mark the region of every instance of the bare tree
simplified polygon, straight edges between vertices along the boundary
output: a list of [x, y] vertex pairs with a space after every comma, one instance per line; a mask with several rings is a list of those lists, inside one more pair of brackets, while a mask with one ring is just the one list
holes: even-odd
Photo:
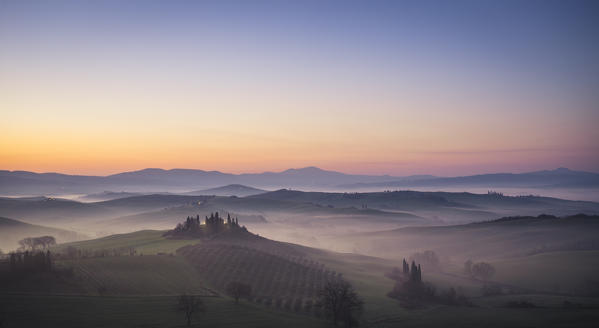
[[230, 282], [226, 287], [226, 291], [229, 295], [235, 299], [235, 303], [238, 304], [238, 299], [244, 297], [244, 298], [248, 298], [251, 296], [252, 290], [251, 286], [247, 284], [239, 282]]
[[179, 296], [177, 306], [177, 311], [182, 312], [185, 314], [187, 322], [187, 326], [190, 326], [193, 315], [199, 312], [204, 312], [205, 310], [203, 302], [198, 296], [194, 295], [188, 295], [184, 294]]
[[35, 250], [40, 249], [45, 250], [51, 246], [55, 245], [57, 240], [52, 236], [43, 236], [39, 237], [28, 237], [23, 239], [19, 241], [20, 248], [25, 251], [30, 250]]
[[55, 237], [51, 236], [42, 236], [40, 237], [34, 238], [35, 241], [34, 242], [35, 244], [40, 246], [45, 250], [49, 248], [51, 246], [56, 245], [56, 241]]
[[351, 284], [341, 279], [327, 282], [319, 294], [319, 303], [322, 306], [325, 313], [332, 321], [335, 327], [339, 322], [343, 322], [346, 327], [351, 327], [357, 325], [359, 316], [362, 314], [363, 308], [363, 301], [354, 290]]
[[35, 246], [34, 238], [28, 237], [19, 241], [20, 249], [24, 251], [31, 250], [33, 250]]

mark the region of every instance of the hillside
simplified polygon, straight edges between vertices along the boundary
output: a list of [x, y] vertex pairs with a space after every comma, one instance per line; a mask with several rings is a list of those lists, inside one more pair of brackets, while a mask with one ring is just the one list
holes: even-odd
[[143, 195], [141, 193], [125, 192], [120, 192], [104, 191], [100, 193], [89, 194], [82, 196], [78, 197], [77, 200], [87, 202], [93, 202], [106, 201], [115, 199], [124, 198]]
[[[543, 318], [574, 319], [575, 310], [562, 310], [563, 296], [544, 295], [561, 277], [547, 274], [545, 280], [533, 286], [544, 292], [538, 295], [502, 295], [502, 301], [491, 297], [480, 297], [481, 282], [474, 281], [455, 273], [425, 272], [425, 278], [441, 290], [454, 286], [473, 298], [478, 306], [465, 308], [439, 305], [416, 310], [407, 310], [400, 307], [396, 301], [385, 295], [394, 285], [384, 274], [401, 262], [356, 254], [337, 253], [271, 240], [257, 236], [248, 231], [240, 234], [216, 234], [206, 238], [172, 238], [163, 231], [140, 231], [92, 240], [56, 246], [55, 252], [62, 252], [69, 246], [89, 252], [122, 248], [135, 248], [136, 256], [87, 257], [74, 260], [61, 260], [59, 265], [74, 267], [77, 284], [69, 285], [59, 282], [50, 286], [48, 292], [68, 291], [82, 293], [77, 302], [118, 311], [114, 302], [126, 302], [131, 309], [149, 309], [147, 302], [165, 307], [174, 302], [172, 296], [186, 290], [205, 295], [219, 295], [205, 299], [209, 309], [201, 323], [205, 326], [220, 326], [231, 318], [219, 317], [230, 313], [234, 304], [223, 291], [228, 281], [240, 281], [251, 284], [254, 292], [250, 302], [244, 300], [235, 311], [235, 316], [243, 319], [246, 326], [269, 327], [268, 322], [279, 324], [289, 321], [291, 325], [317, 327], [325, 324], [317, 317], [319, 310], [314, 301], [314, 294], [323, 281], [340, 275], [353, 284], [365, 301], [364, 326], [369, 327], [395, 327], [400, 320], [406, 327], [437, 326], [442, 322], [451, 322], [459, 326], [479, 327], [492, 314], [495, 327], [512, 326], [523, 320], [534, 326], [551, 326], [550, 322]], [[563, 259], [550, 260], [540, 257], [559, 253], [532, 254], [530, 263], [525, 257], [492, 260], [498, 269], [497, 279], [526, 288], [531, 286], [526, 279], [534, 279], [535, 267], [552, 272], [556, 266], [561, 266]], [[20, 307], [19, 313], [26, 313], [25, 303], [40, 307], [37, 311], [50, 322], [57, 322], [42, 308], [59, 309], [48, 303], [71, 304], [70, 296], [51, 294], [43, 300], [32, 296], [11, 295], [0, 297], [10, 302], [10, 308]], [[490, 222], [457, 226], [457, 230], [474, 229], [481, 226], [525, 224], [535, 226], [538, 231], [546, 223], [559, 226], [566, 219], [536, 218], [511, 218]], [[525, 314], [502, 306], [508, 300], [520, 300], [524, 297], [547, 307], [537, 309], [535, 314]], [[589, 260], [584, 250], [567, 255], [569, 263]], [[116, 317], [108, 316], [100, 321], [120, 326], [135, 325]], [[387, 232], [367, 234], [370, 239], [379, 234], [393, 234], [399, 231], [416, 231], [428, 228], [410, 228]], [[595, 272], [590, 262], [576, 273], [575, 277]], [[585, 226], [597, 218], [578, 217], [576, 224]], [[32, 320], [20, 315], [12, 319], [27, 325], [33, 324]], [[526, 275], [510, 276], [513, 267], [530, 274]], [[576, 290], [581, 286], [562, 284], [562, 291]], [[172, 312], [157, 309], [156, 311], [170, 318]], [[84, 318], [77, 318], [76, 323], [89, 322]], [[429, 230], [448, 229], [452, 227], [434, 227]], [[575, 301], [589, 304], [590, 300], [583, 299]]]
[[401, 177], [385, 175], [355, 175], [325, 170], [315, 167], [307, 167], [297, 169], [290, 169], [279, 172], [233, 174], [216, 171], [208, 171], [188, 169], [175, 169], [167, 170], [152, 168], [106, 176], [89, 176], [0, 170], [0, 194], [12, 195], [35, 194], [81, 194], [100, 193], [106, 190], [117, 190], [146, 193], [150, 191], [179, 192], [189, 190], [235, 184], [254, 186], [260, 188], [298, 188], [347, 190], [368, 188], [447, 187], [480, 187], [492, 189], [501, 187], [556, 188], [599, 188], [599, 173], [574, 171], [564, 168], [548, 171], [540, 171], [516, 174], [508, 173], [485, 174], [459, 177], [437, 177], [429, 175], [420, 175]]
[[484, 221], [503, 216], [518, 215], [538, 215], [544, 213], [549, 213], [557, 215], [573, 215], [578, 213], [599, 214], [599, 203], [593, 202], [564, 200], [555, 198], [534, 196], [506, 196], [495, 193], [480, 194], [461, 192], [430, 192], [408, 191], [375, 192], [355, 193], [306, 192], [282, 189], [277, 191], [251, 196], [249, 198], [317, 204], [321, 206], [366, 208], [390, 212], [402, 211], [418, 216], [441, 221], [448, 224]]
[[154, 194], [122, 198], [98, 202], [86, 203], [63, 199], [46, 197], [26, 198], [0, 198], [0, 215], [8, 217], [17, 217], [30, 222], [40, 223], [44, 225], [77, 227], [78, 228], [99, 220], [104, 220], [121, 216], [162, 209], [168, 207], [201, 202], [209, 198], [204, 196], [165, 195], [161, 194]]
[[201, 190], [193, 191], [185, 193], [187, 195], [202, 195], [225, 196], [232, 196], [243, 197], [247, 196], [254, 195], [266, 192], [266, 190], [260, 189], [238, 184], [231, 184], [231, 185]]
[[16, 220], [3, 217], [0, 217], [0, 249], [7, 251], [15, 249], [19, 247], [18, 242], [20, 240], [27, 237], [37, 237], [47, 235], [54, 236], [58, 242], [66, 242], [85, 238], [84, 236], [71, 231], [30, 224]]
[[[350, 242], [344, 245], [349, 249], [356, 249], [365, 254], [375, 254], [392, 257], [407, 256], [412, 252], [428, 249], [433, 250], [442, 256], [447, 257], [466, 259], [493, 259], [521, 257], [542, 253], [560, 251], [593, 250], [599, 249], [599, 216], [576, 215], [565, 217], [542, 216], [534, 217], [509, 217], [486, 222], [449, 226], [421, 227], [408, 227], [387, 231], [358, 234], [346, 237]], [[339, 244], [343, 244], [343, 237], [333, 241]], [[399, 252], [391, 252], [386, 250], [399, 250]]]

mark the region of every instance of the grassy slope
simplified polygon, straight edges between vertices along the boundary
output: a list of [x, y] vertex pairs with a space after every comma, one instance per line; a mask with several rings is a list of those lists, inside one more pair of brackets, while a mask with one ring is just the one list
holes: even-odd
[[346, 248], [357, 249], [366, 254], [380, 254], [380, 256], [398, 258], [409, 256], [413, 252], [428, 249], [434, 250], [443, 257], [454, 257], [459, 256], [465, 259], [484, 260], [525, 256], [540, 248], [545, 246], [559, 249], [580, 241], [590, 242], [596, 239], [599, 232], [599, 217], [569, 217], [568, 218], [552, 219], [526, 218], [515, 220], [495, 221], [462, 225], [422, 227], [411, 227], [379, 232], [369, 232], [340, 237], [332, 242], [341, 245], [345, 244]]
[[36, 237], [44, 235], [50, 235], [55, 237], [58, 242], [62, 242], [75, 240], [81, 236], [74, 232], [66, 230], [30, 224], [16, 220], [3, 217], [0, 217], [0, 249], [6, 252], [18, 248], [18, 241], [26, 237]]
[[196, 240], [187, 240], [167, 239], [162, 236], [165, 231], [151, 230], [143, 230], [132, 233], [111, 235], [111, 236], [85, 241], [59, 245], [57, 246], [57, 250], [61, 250], [68, 246], [74, 246], [78, 248], [94, 250], [95, 249], [109, 249], [125, 247], [132, 247], [136, 249], [138, 253], [146, 254], [169, 253], [174, 253], [178, 248], [199, 242]]
[[[503, 304], [509, 300], [524, 299], [524, 295], [511, 295], [494, 298], [473, 299], [478, 307], [457, 307], [433, 305], [423, 309], [409, 311], [400, 307], [396, 301], [385, 296], [394, 283], [382, 275], [396, 264], [379, 258], [301, 248], [311, 257], [340, 272], [353, 283], [360, 295], [365, 299], [366, 309], [364, 317], [369, 327], [395, 327], [399, 325], [407, 327], [455, 326], [478, 327], [482, 325], [494, 327], [519, 326], [541, 326], [564, 327], [572, 324], [582, 326], [599, 318], [599, 313], [594, 309], [561, 309], [560, 304], [568, 298], [544, 295], [530, 295], [536, 304], [542, 304], [548, 307], [529, 310], [504, 308]], [[71, 305], [80, 311], [64, 326], [153, 326], [160, 327], [183, 325], [181, 316], [173, 313], [171, 309], [174, 299], [170, 297], [72, 297], [12, 296], [4, 296], [15, 324], [6, 326], [35, 326], [36, 321], [28, 313], [41, 312], [35, 317], [61, 324], [63, 318], [55, 313], [70, 310]], [[136, 281], [119, 281], [112, 289], [130, 288], [132, 294], [144, 294], [144, 288], [149, 288], [146, 294], [179, 293], [178, 287], [172, 285], [171, 277], [185, 276], [183, 268], [187, 266], [181, 258], [166, 256], [144, 256], [133, 258], [140, 261], [152, 261], [147, 263], [132, 262], [130, 257], [89, 259], [89, 264], [82, 260], [80, 265], [114, 285], [113, 279], [120, 280], [122, 276], [137, 275]], [[234, 307], [228, 298], [206, 298], [209, 308], [202, 323], [204, 327], [217, 326], [222, 327], [240, 325], [251, 327], [278, 327], [283, 326], [318, 327], [323, 325], [322, 321], [306, 316], [298, 316], [252, 304]], [[182, 244], [194, 243], [188, 240], [167, 240], [161, 237], [162, 231], [141, 231], [136, 233], [108, 237], [76, 244], [87, 247], [108, 248], [128, 246], [145, 249], [144, 255], [153, 252], [169, 252]], [[469, 281], [439, 274], [425, 273], [425, 279], [432, 281], [439, 287], [452, 286], [463, 286], [476, 290], [478, 285], [466, 286]], [[524, 263], [496, 263], [499, 273], [511, 265], [518, 266]], [[582, 304], [597, 303], [595, 299], [580, 299]], [[157, 271], [153, 278], [146, 277], [147, 271]], [[543, 262], [552, 267], [561, 263]], [[498, 274], [497, 279], [511, 279]], [[188, 286], [187, 281], [179, 286]], [[542, 259], [546, 256], [534, 256]], [[201, 289], [201, 282], [196, 286]], [[162, 270], [173, 270], [166, 273]], [[193, 273], [189, 273], [192, 280]]]
[[[5, 313], [5, 327], [60, 327], [64, 328], [73, 327], [185, 327], [184, 314], [175, 312], [176, 298], [172, 296], [164, 297], [100, 297], [78, 296], [41, 296], [1, 295], [0, 303]], [[273, 311], [252, 304], [242, 303], [236, 306], [231, 300], [226, 298], [204, 297], [206, 312], [199, 315], [193, 327], [289, 327], [324, 327], [324, 322], [311, 317], [295, 315], [290, 313]]]
[[502, 260], [493, 262], [497, 270], [497, 274], [493, 279], [519, 286], [549, 292], [569, 293], [576, 292], [589, 292], [587, 283], [593, 283], [599, 286], [599, 279], [597, 275], [599, 268], [599, 251], [571, 251], [569, 252], [559, 252], [539, 254], [525, 257]]

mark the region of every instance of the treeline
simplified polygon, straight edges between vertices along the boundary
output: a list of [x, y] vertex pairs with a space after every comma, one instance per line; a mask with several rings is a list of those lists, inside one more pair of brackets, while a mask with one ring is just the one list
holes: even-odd
[[188, 216], [182, 223], [178, 223], [174, 229], [166, 233], [165, 236], [187, 236], [191, 237], [206, 236], [221, 232], [227, 230], [245, 229], [245, 227], [241, 227], [239, 224], [238, 218], [232, 218], [228, 213], [226, 219], [220, 216], [218, 212], [214, 212], [204, 218], [204, 222], [202, 223], [199, 215], [194, 217]]
[[[350, 283], [342, 279], [336, 279], [327, 282], [319, 292], [315, 305], [322, 309], [323, 316], [329, 320], [335, 328], [340, 324], [344, 327], [349, 328], [359, 326], [360, 322], [360, 318], [364, 309], [364, 301], [356, 292]], [[185, 315], [187, 326], [191, 326], [193, 318], [197, 319], [202, 312], [206, 312], [206, 308], [201, 298], [195, 295], [188, 295], [184, 294], [178, 297], [175, 309]], [[253, 290], [251, 285], [237, 281], [231, 281], [226, 286], [226, 293], [233, 298], [237, 305], [242, 298], [252, 300]], [[295, 305], [302, 305], [296, 300]]]
[[10, 253], [9, 258], [9, 268], [11, 273], [20, 273], [43, 272], [47, 272], [52, 270], [53, 266], [53, 260], [52, 255], [49, 250], [45, 251], [34, 251], [16, 252]]
[[88, 258], [109, 257], [126, 256], [130, 256], [143, 255], [138, 253], [136, 249], [132, 247], [125, 247], [106, 249], [86, 249], [78, 248], [74, 246], [70, 245], [65, 248], [61, 251], [56, 254], [56, 257], [62, 259], [71, 259]]
[[[589, 220], [599, 220], [599, 215], [588, 215], [581, 213], [573, 215], [560, 217], [558, 216], [546, 214], [541, 214], [537, 216], [516, 216], [504, 217], [497, 219], [489, 221], [487, 222], [502, 222], [524, 220], [536, 219], [539, 220], [573, 220], [577, 219], [582, 220], [586, 219]], [[482, 222], [471, 223], [473, 224], [482, 224], [487, 223], [484, 221]]]
[[56, 241], [55, 237], [51, 236], [42, 236], [38, 237], [31, 237], [25, 238], [19, 241], [20, 248], [18, 249], [21, 251], [27, 251], [46, 250], [52, 246], [56, 245]]

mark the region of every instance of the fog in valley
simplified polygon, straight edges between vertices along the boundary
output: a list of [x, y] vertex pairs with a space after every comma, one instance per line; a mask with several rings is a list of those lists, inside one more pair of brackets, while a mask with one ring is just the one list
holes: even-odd
[[382, 0], [360, 1], [316, 0], [84, 1], [0, 0], [0, 311], [0, 328], [184, 328], [405, 328], [461, 327], [472, 328], [594, 328], [599, 320], [599, 87], [599, 0], [499, 0]]

